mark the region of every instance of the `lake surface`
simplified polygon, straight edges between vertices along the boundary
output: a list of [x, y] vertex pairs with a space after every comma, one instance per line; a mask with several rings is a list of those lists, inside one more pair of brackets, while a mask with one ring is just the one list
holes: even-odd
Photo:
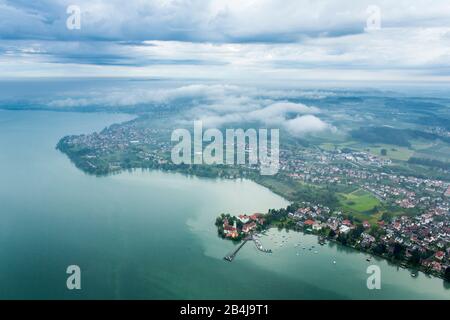
[[[58, 140], [65, 135], [97, 131], [110, 124], [130, 119], [128, 115], [45, 112], [37, 111], [0, 111], [0, 298], [61, 298], [66, 299], [89, 298], [146, 299], [430, 299], [450, 299], [450, 286], [439, 279], [429, 277], [421, 273], [417, 278], [411, 278], [410, 272], [374, 258], [370, 264], [378, 264], [382, 271], [382, 290], [368, 290], [366, 286], [368, 263], [364, 254], [335, 244], [318, 246], [316, 236], [273, 230], [261, 238], [265, 247], [272, 248], [274, 253], [270, 255], [258, 252], [253, 243], [247, 243], [232, 264], [221, 259], [233, 247], [233, 243], [217, 238], [214, 223], [216, 216], [222, 212], [237, 213], [265, 212], [270, 208], [278, 208], [288, 205], [285, 200], [251, 181], [228, 181], [192, 178], [177, 174], [138, 170], [100, 178], [87, 175], [75, 168], [67, 157], [55, 149]], [[66, 267], [74, 264], [80, 266], [82, 274], [82, 291], [70, 291], [66, 289]], [[308, 250], [313, 244], [316, 249]]]

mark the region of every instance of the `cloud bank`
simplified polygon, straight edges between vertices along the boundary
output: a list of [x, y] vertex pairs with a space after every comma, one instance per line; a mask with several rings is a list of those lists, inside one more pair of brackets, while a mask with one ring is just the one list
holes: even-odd
[[143, 106], [142, 110], [155, 108], [163, 108], [167, 106], [178, 108], [180, 114], [179, 121], [183, 124], [189, 125], [194, 121], [202, 121], [205, 127], [216, 128], [222, 128], [228, 126], [241, 126], [245, 124], [255, 124], [260, 126], [285, 129], [293, 135], [296, 136], [333, 129], [331, 125], [320, 119], [322, 112], [318, 107], [306, 105], [302, 103], [288, 101], [306, 97], [319, 100], [336, 94], [332, 92], [313, 90], [277, 90], [271, 89], [263, 90], [258, 88], [216, 84], [212, 85], [202, 84], [198, 84], [167, 88], [162, 88], [131, 90], [118, 90], [110, 91], [106, 94], [102, 92], [92, 92], [89, 97], [60, 99], [48, 101], [47, 105], [54, 108], [67, 108], [93, 106], [118, 107], [126, 107]]
[[[377, 5], [381, 10], [383, 24], [387, 27], [438, 27], [449, 26], [448, 16], [450, 5], [448, 1], [440, 0], [418, 0], [412, 1], [368, 0], [351, 1], [329, 0], [316, 1], [302, 0], [261, 0], [255, 1], [221, 0], [129, 0], [125, 2], [118, 0], [44, 0], [32, 2], [23, 0], [0, 0], [0, 33], [5, 38], [15, 39], [86, 40], [105, 40], [140, 41], [149, 40], [203, 42], [295, 42], [307, 36], [339, 36], [363, 32], [368, 15], [366, 11], [369, 5]], [[69, 5], [80, 6], [82, 27], [76, 34], [65, 28], [67, 16], [66, 10]]]
[[[412, 1], [370, 0], [349, 1], [331, 0], [318, 1], [300, 0], [255, 0], [249, 1], [227, 0], [130, 0], [125, 2], [117, 0], [46, 0], [33, 2], [21, 0], [0, 0], [0, 77], [150, 77], [208, 79], [242, 79], [249, 81], [272, 79], [276, 81], [316, 80], [381, 81], [450, 81], [450, 2], [446, 0], [418, 0]], [[66, 29], [67, 6], [75, 3], [81, 10], [81, 30]], [[381, 30], [366, 32], [369, 4], [380, 8]]]

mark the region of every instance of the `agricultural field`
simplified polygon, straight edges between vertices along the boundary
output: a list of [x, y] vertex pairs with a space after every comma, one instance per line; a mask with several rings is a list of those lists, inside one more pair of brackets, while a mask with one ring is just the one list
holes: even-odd
[[[413, 155], [415, 151], [409, 148], [385, 144], [379, 144], [375, 145], [371, 145], [366, 147], [366, 150], [372, 154], [378, 156], [382, 156], [383, 158], [387, 158], [393, 160], [408, 161], [411, 156]], [[386, 155], [382, 155], [382, 150], [386, 150]]]
[[[393, 160], [406, 161], [414, 154], [415, 150], [409, 148], [386, 144], [379, 144], [381, 143], [373, 144], [367, 144], [354, 141], [350, 141], [343, 143], [324, 143], [320, 145], [320, 148], [326, 151], [332, 151], [337, 148], [341, 149], [345, 148], [349, 148], [358, 151], [370, 152], [372, 155], [379, 156]], [[387, 152], [386, 157], [381, 154], [381, 149], [385, 149]]]
[[450, 147], [449, 145], [445, 143], [439, 142], [440, 143], [435, 143], [423, 146], [423, 148], [416, 148], [417, 151], [414, 154], [415, 157], [421, 158], [432, 159], [447, 162], [449, 161], [448, 155], [450, 154]]
[[362, 213], [367, 213], [372, 210], [377, 206], [381, 206], [381, 202], [378, 199], [368, 192], [361, 189], [359, 189], [349, 194], [339, 193], [338, 196], [339, 200], [342, 207], [349, 210], [353, 212]]
[[[407, 161], [412, 157], [443, 161], [447, 163], [450, 150], [450, 145], [438, 138], [433, 139], [425, 135], [428, 133], [404, 132], [399, 130], [399, 134], [403, 134], [405, 142], [405, 145], [398, 144], [391, 144], [388, 138], [384, 141], [375, 142], [366, 141], [359, 139], [352, 139], [348, 136], [347, 139], [336, 139], [333, 141], [321, 141], [318, 146], [325, 151], [330, 151], [347, 148], [355, 151], [368, 152], [374, 155], [395, 161]], [[428, 138], [423, 138], [420, 134], [421, 134]]]

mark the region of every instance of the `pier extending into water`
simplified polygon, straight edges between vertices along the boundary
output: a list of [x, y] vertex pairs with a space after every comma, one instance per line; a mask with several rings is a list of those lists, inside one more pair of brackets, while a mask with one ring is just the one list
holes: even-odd
[[230, 253], [225, 256], [224, 259], [230, 262], [232, 262], [241, 248], [248, 242], [246, 241], [252, 240], [254, 241], [256, 248], [262, 252], [267, 253], [272, 253], [272, 250], [268, 249], [264, 249], [260, 240], [256, 238], [257, 237], [251, 234], [252, 235], [247, 236], [239, 246], [234, 250]]
[[240, 245], [233, 251], [225, 256], [224, 259], [230, 262], [232, 262], [235, 257], [239, 251], [247, 242], [247, 241], [251, 239], [250, 237], [246, 237]]

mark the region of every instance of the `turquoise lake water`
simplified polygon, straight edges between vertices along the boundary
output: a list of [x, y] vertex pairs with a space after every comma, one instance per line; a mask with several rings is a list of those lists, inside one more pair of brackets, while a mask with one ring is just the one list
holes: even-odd
[[[441, 280], [421, 274], [416, 278], [411, 277], [410, 272], [374, 258], [369, 264], [366, 260], [366, 255], [335, 244], [317, 245], [317, 237], [298, 233], [273, 230], [261, 238], [263, 245], [274, 250], [272, 255], [260, 253], [252, 243], [247, 243], [231, 264], [221, 258], [234, 247], [232, 243], [218, 238], [214, 224], [216, 216], [222, 212], [237, 213], [265, 212], [270, 208], [287, 206], [287, 201], [251, 181], [240, 181], [202, 179], [155, 171], [133, 171], [101, 178], [87, 175], [76, 168], [65, 155], [55, 149], [58, 140], [65, 135], [97, 131], [108, 125], [130, 119], [128, 115], [116, 114], [45, 112], [41, 111], [0, 111], [0, 298], [76, 299], [80, 298], [147, 299], [423, 299], [450, 299], [450, 286]], [[69, 291], [66, 287], [66, 267], [73, 264], [81, 266], [81, 291]], [[366, 269], [371, 264], [378, 264], [382, 272], [382, 290], [368, 290]], [[315, 245], [314, 250], [303, 249]]]

